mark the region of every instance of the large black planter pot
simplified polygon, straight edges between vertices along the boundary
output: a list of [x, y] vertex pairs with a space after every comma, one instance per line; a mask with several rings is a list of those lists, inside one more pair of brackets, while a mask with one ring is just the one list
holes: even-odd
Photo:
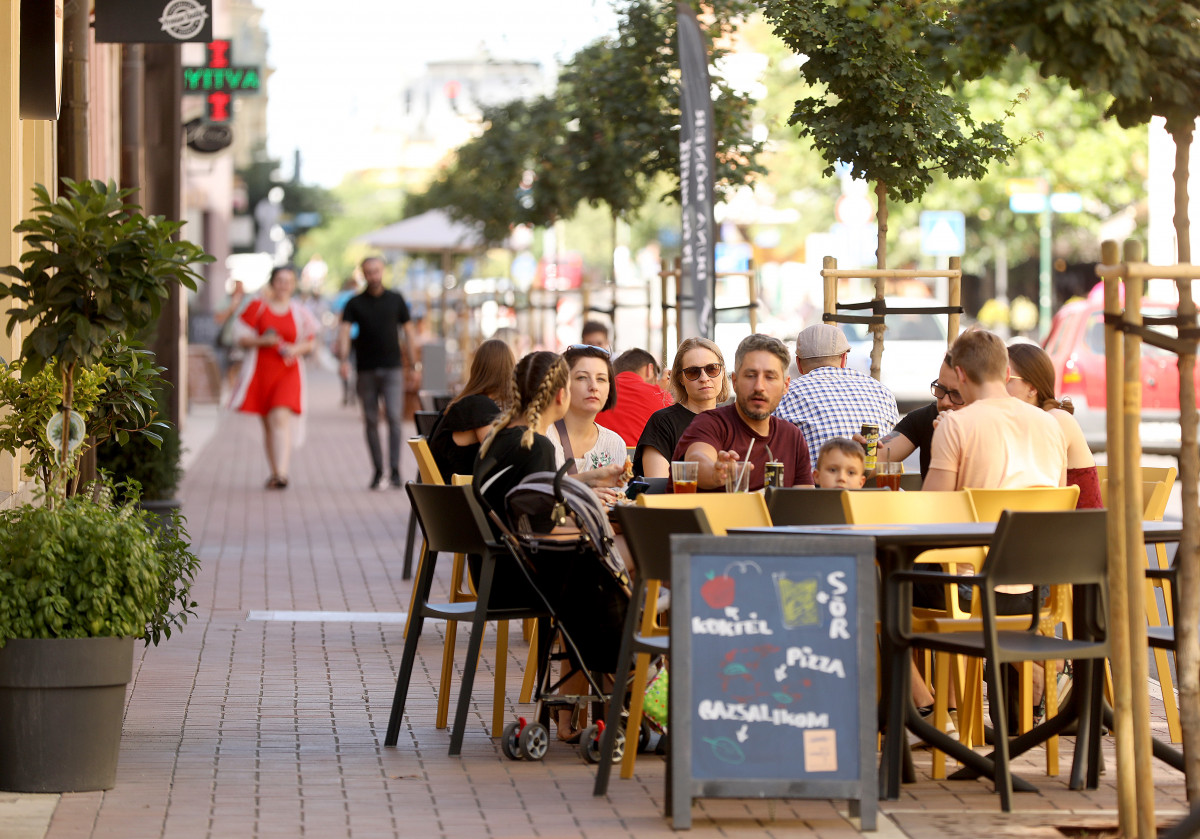
[[39, 793], [111, 789], [115, 785], [126, 689], [132, 675], [134, 638], [106, 638], [9, 640], [0, 651], [0, 790]]

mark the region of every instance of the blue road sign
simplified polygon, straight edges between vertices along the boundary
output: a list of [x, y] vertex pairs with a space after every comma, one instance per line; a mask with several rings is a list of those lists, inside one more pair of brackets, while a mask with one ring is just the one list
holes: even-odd
[[939, 256], [961, 256], [965, 251], [965, 214], [960, 211], [921, 211], [920, 216], [921, 244], [921, 252], [926, 255]]

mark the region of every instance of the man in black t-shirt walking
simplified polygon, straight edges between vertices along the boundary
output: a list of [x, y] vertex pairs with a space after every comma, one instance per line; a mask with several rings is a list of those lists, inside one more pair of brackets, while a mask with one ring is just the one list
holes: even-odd
[[[415, 346], [408, 307], [401, 293], [383, 288], [384, 264], [382, 258], [373, 256], [362, 260], [361, 269], [366, 282], [365, 291], [349, 300], [343, 310], [338, 339], [338, 356], [341, 361], [343, 378], [349, 375], [350, 325], [358, 324], [358, 336], [354, 341], [358, 395], [363, 408], [366, 437], [374, 468], [371, 488], [381, 490], [402, 487], [400, 472], [401, 424], [405, 388], [404, 383], [405, 355], [400, 347], [402, 339], [410, 347]], [[388, 428], [389, 473], [385, 475], [378, 427], [380, 398], [383, 402]]]

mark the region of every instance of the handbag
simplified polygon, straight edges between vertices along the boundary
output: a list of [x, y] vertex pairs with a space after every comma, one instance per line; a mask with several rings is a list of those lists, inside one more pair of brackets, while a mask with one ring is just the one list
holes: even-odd
[[571, 446], [565, 422], [564, 420], [560, 419], [555, 422], [554, 426], [558, 434], [560, 442], [564, 455], [568, 475], [573, 475], [577, 474], [578, 470]]

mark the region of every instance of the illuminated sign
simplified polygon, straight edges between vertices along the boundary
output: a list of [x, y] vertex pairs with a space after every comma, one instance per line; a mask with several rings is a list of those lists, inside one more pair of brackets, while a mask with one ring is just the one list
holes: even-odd
[[208, 44], [208, 60], [204, 66], [183, 66], [184, 93], [205, 95], [208, 105], [208, 118], [214, 122], [226, 122], [231, 118], [230, 107], [233, 94], [255, 94], [261, 91], [261, 66], [236, 66], [231, 63], [231, 44], [229, 40], [216, 40]]

